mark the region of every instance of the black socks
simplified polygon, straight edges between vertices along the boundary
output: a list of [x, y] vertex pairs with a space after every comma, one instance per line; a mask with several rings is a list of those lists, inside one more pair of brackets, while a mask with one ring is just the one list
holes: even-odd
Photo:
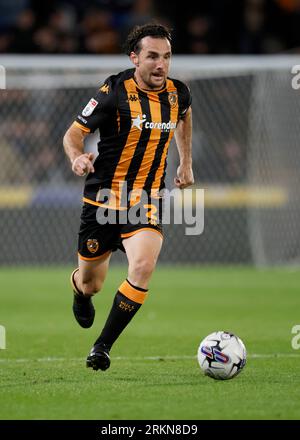
[[112, 307], [104, 327], [99, 337], [96, 341], [94, 345], [98, 344], [107, 346], [108, 351], [121, 333], [130, 322], [145, 300], [147, 296], [147, 290], [134, 286], [127, 280], [121, 284], [115, 296]]

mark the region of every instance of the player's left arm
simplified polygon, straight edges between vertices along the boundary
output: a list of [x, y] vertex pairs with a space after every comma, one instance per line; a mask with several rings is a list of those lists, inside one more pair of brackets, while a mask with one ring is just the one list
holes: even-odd
[[174, 182], [177, 187], [181, 189], [185, 188], [193, 184], [194, 180], [192, 166], [192, 110], [190, 106], [183, 117], [185, 118], [179, 119], [175, 133], [175, 138], [180, 159], [180, 163], [177, 169], [177, 175], [174, 179]]

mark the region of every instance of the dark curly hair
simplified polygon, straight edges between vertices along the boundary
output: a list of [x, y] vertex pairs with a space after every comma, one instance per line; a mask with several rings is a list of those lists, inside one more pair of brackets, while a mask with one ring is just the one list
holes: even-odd
[[165, 38], [171, 43], [172, 39], [171, 34], [169, 29], [163, 25], [159, 24], [154, 24], [151, 23], [140, 26], [138, 25], [133, 28], [133, 30], [129, 34], [124, 45], [124, 49], [125, 53], [129, 56], [132, 51], [138, 54], [141, 49], [139, 42], [146, 36], [150, 36], [154, 38]]

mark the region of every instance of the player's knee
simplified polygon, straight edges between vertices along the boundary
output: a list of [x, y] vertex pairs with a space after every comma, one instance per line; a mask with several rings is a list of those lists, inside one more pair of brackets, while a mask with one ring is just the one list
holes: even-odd
[[90, 281], [82, 281], [81, 286], [82, 284], [82, 291], [84, 295], [89, 295], [89, 296], [93, 295], [97, 293], [101, 290], [103, 282], [99, 280], [92, 280]]
[[139, 280], [149, 279], [155, 267], [155, 262], [145, 259], [139, 259], [132, 264], [130, 268], [131, 275], [136, 279]]

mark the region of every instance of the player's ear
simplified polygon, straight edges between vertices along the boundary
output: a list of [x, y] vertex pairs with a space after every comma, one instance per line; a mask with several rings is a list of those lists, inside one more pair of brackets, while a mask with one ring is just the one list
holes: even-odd
[[129, 56], [132, 63], [137, 67], [139, 66], [139, 64], [138, 57], [136, 53], [132, 51]]

